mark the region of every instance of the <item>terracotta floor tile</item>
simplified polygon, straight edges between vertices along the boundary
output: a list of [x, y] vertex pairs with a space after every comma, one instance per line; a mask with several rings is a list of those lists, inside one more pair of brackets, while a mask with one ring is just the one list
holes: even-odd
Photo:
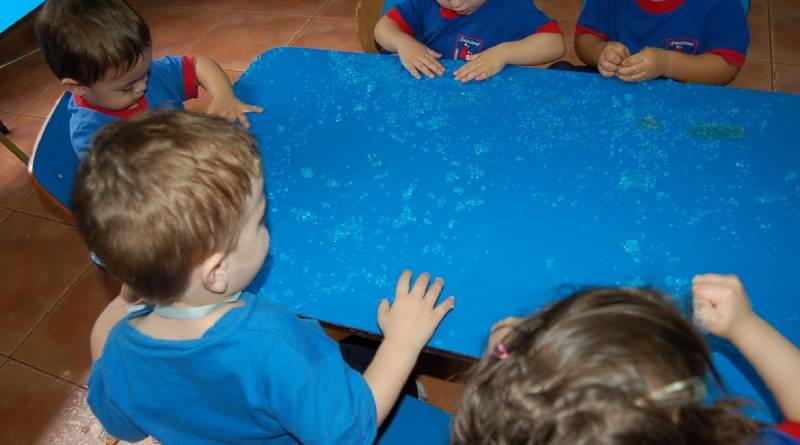
[[4, 208], [0, 208], [0, 226], [12, 213], [12, 211]]
[[351, 20], [313, 19], [312, 21], [290, 45], [296, 47], [316, 48], [356, 52], [363, 52], [358, 39], [356, 28], [356, 20]]
[[163, 8], [159, 7], [148, 10], [142, 15], [149, 25], [154, 48], [154, 59], [166, 55], [174, 55], [183, 54], [192, 43], [202, 36], [216, 23], [221, 19], [224, 13], [219, 11], [211, 11], [180, 8]]
[[[0, 205], [13, 209], [19, 206], [34, 190], [28, 178], [27, 167], [4, 146], [0, 146]], [[0, 118], [11, 132], [8, 136], [21, 150], [30, 155], [36, 138], [44, 119], [0, 112]]]
[[276, 15], [240, 12], [233, 11], [226, 14], [224, 18], [206, 35], [186, 52], [192, 55], [204, 55], [212, 58], [224, 68], [230, 70], [245, 70], [258, 55], [274, 47], [287, 45], [291, 40], [308, 23], [309, 19]]
[[16, 209], [20, 212], [45, 218], [55, 221], [75, 226], [74, 220], [71, 215], [67, 214], [54, 205], [50, 199], [45, 196], [37, 190], [25, 199], [25, 201]]
[[89, 344], [89, 338], [93, 324], [101, 312], [119, 292], [120, 283], [107, 274], [94, 267], [89, 267], [67, 294], [59, 302], [52, 312], [42, 321], [14, 354], [13, 358], [79, 385], [86, 385], [91, 367], [91, 358]]
[[46, 63], [41, 53], [37, 53], [20, 62], [0, 70], [0, 89], [3, 93], [0, 97], [0, 110], [22, 114], [30, 114], [30, 109], [32, 105], [45, 91], [60, 84]]
[[[184, 102], [185, 108], [190, 111], [201, 112], [205, 112], [211, 102], [212, 96], [204, 89], [201, 86], [198, 90], [200, 96], [196, 99]], [[233, 85], [242, 74], [242, 72], [240, 71], [225, 70], [225, 73]]]
[[158, 4], [159, 7], [181, 7], [197, 9], [228, 11], [240, 0], [161, 0]]
[[8, 357], [7, 357], [4, 355], [0, 354], [0, 368], [2, 368], [4, 364], [8, 361]]
[[771, 62], [771, 45], [769, 15], [769, 8], [767, 2], [753, 2], [748, 15], [748, 19], [751, 35], [751, 42], [746, 56], [747, 60]]
[[355, 11], [358, 0], [330, 0], [323, 8], [317, 16], [321, 18], [331, 18], [352, 19], [356, 19]]
[[0, 401], [0, 423], [3, 427], [0, 431], [0, 443], [9, 444], [53, 445], [98, 445], [103, 443], [98, 439], [101, 429], [85, 402], [86, 390], [62, 381], [19, 363], [9, 361], [0, 370], [0, 394], [4, 394]]
[[733, 82], [729, 86], [741, 88], [760, 90], [767, 91], [772, 91], [772, 71], [771, 64], [766, 62], [746, 61], [744, 65]]
[[790, 65], [778, 64], [773, 64], [774, 80], [774, 90], [781, 92], [800, 94], [800, 65]]
[[56, 84], [45, 90], [45, 92], [31, 104], [26, 114], [39, 117], [46, 118], [50, 112], [65, 91], [60, 84]]
[[773, 62], [779, 63], [800, 64], [800, 2], [775, 1], [770, 3], [771, 32], [772, 44]]
[[0, 281], [0, 327], [0, 352], [11, 353], [49, 310], [88, 265], [88, 251], [74, 229], [66, 225], [19, 213], [15, 213], [3, 222], [0, 237], [0, 270], [4, 271], [5, 279]]
[[315, 16], [325, 4], [327, 0], [294, 0], [290, 1], [282, 0], [242, 0], [234, 6], [233, 10], [246, 11], [268, 12], [266, 13], [289, 15], [311, 17]]

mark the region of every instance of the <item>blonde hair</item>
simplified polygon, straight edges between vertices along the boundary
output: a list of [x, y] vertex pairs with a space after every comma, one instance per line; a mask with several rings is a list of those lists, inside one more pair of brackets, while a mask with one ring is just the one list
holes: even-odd
[[191, 271], [212, 253], [230, 250], [236, 243], [246, 200], [255, 190], [251, 190], [253, 181], [262, 176], [260, 157], [256, 141], [246, 130], [219, 117], [180, 111], [169, 111], [142, 115], [108, 125], [97, 133], [88, 157], [84, 160], [73, 187], [72, 204], [79, 231], [88, 245], [105, 264], [108, 270], [132, 288], [138, 295], [154, 302], [170, 303], [185, 290]]

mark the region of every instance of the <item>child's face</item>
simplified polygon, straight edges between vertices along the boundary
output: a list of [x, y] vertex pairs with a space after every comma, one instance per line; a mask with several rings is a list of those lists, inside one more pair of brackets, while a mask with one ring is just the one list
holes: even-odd
[[111, 110], [123, 110], [133, 107], [145, 93], [152, 56], [152, 49], [147, 49], [131, 69], [123, 73], [109, 73], [104, 78], [85, 88], [80, 95], [92, 103], [100, 107]]
[[231, 294], [244, 289], [254, 278], [262, 266], [267, 256], [270, 238], [265, 224], [266, 210], [266, 200], [263, 189], [263, 179], [260, 178], [252, 183], [253, 194], [248, 198], [242, 219], [242, 223], [237, 244], [233, 251], [229, 252], [226, 258], [226, 272], [228, 280], [228, 288], [226, 293]]
[[453, 11], [460, 15], [469, 15], [481, 7], [487, 0], [436, 0], [440, 5], [445, 8]]

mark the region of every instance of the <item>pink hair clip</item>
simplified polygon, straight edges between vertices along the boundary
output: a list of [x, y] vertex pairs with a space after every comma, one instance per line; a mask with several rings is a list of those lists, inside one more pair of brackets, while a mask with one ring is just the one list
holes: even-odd
[[502, 343], [498, 343], [495, 348], [493, 352], [493, 356], [499, 360], [504, 360], [508, 358], [509, 357], [509, 353], [504, 344]]

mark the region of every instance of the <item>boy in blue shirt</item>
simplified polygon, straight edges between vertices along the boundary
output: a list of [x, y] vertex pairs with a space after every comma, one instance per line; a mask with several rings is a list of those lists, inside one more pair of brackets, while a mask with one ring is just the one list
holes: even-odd
[[411, 288], [411, 272], [405, 270], [398, 281], [394, 302], [381, 301], [377, 319], [385, 337], [363, 376], [345, 364], [337, 344], [328, 338], [316, 322], [298, 319], [284, 309], [243, 291], [263, 265], [269, 248], [269, 235], [265, 226], [266, 203], [259, 150], [253, 137], [245, 130], [216, 116], [173, 111], [142, 115], [107, 126], [99, 132], [74, 184], [73, 205], [78, 228], [88, 245], [104, 259], [108, 269], [146, 300], [146, 308], [125, 315], [123, 307], [111, 307], [102, 314], [97, 326], [114, 325], [111, 331], [96, 328], [92, 334], [93, 369], [89, 381], [88, 404], [109, 434], [133, 442], [150, 435], [164, 444], [372, 444], [379, 426], [389, 413], [419, 354], [446, 313], [453, 307], [453, 297], [435, 305], [444, 283], [438, 278], [428, 287], [430, 276], [423, 273]]
[[578, 20], [575, 36], [575, 50], [580, 59], [589, 66], [596, 66], [601, 75], [608, 77], [615, 76], [624, 81], [637, 82], [662, 77], [681, 81], [724, 85], [732, 81], [743, 64], [750, 37], [744, 10], [739, 0], [587, 0]]
[[37, 18], [36, 27], [37, 38], [48, 63], [66, 90], [74, 95], [69, 107], [71, 113], [70, 134], [73, 147], [79, 159], [85, 158], [96, 130], [107, 124], [152, 109], [183, 109], [183, 101], [197, 97], [197, 86], [202, 85], [214, 98], [207, 111], [237, 120], [247, 127], [246, 112], [261, 112], [260, 108], [242, 103], [233, 94], [229, 80], [217, 63], [207, 57], [167, 56], [153, 61], [149, 28], [140, 15], [123, 0], [48, 0]]
[[442, 58], [468, 61], [453, 73], [455, 78], [462, 82], [487, 79], [501, 71], [506, 64], [521, 65], [533, 65], [550, 62], [563, 56], [565, 49], [563, 38], [557, 22], [549, 19], [534, 5], [532, 0], [404, 0], [388, 12], [376, 25], [374, 33], [376, 42], [386, 51], [397, 53], [403, 66], [417, 79], [421, 78], [420, 72], [430, 78], [444, 74], [444, 68], [438, 59]]

